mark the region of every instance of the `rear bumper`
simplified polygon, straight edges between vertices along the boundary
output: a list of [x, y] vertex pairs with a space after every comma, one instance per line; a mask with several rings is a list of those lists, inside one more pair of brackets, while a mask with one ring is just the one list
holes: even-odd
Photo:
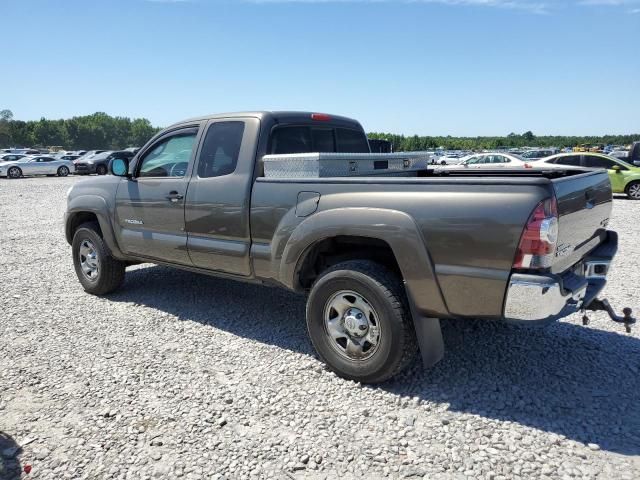
[[558, 320], [588, 306], [598, 295], [606, 284], [606, 278], [610, 264], [617, 251], [618, 238], [616, 232], [608, 231], [606, 240], [602, 243], [592, 252], [570, 270], [560, 275], [546, 274], [537, 275], [513, 273], [510, 279], [505, 302], [503, 316], [506, 321], [518, 323], [546, 323]]

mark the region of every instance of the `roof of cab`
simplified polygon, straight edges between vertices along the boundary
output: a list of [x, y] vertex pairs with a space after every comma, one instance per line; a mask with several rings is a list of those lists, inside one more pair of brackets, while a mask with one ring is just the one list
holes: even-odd
[[[186, 124], [204, 121], [214, 119], [230, 118], [251, 117], [257, 118], [261, 120], [270, 118], [278, 122], [290, 122], [298, 120], [311, 120], [311, 116], [320, 112], [302, 111], [248, 111], [244, 112], [238, 112], [220, 113], [191, 118], [173, 124], [166, 128], [171, 128]], [[332, 123], [339, 123], [362, 126], [357, 120], [339, 115], [328, 114]]]

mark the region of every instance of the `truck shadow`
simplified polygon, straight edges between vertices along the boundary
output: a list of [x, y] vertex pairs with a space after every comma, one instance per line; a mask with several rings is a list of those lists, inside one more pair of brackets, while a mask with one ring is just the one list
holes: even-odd
[[[640, 396], [640, 340], [626, 335], [561, 322], [544, 329], [517, 327], [489, 322], [442, 321], [446, 348], [445, 359], [426, 372], [418, 360], [406, 371], [382, 386], [388, 392], [438, 403], [448, 403], [449, 410], [474, 414], [487, 418], [514, 422], [537, 429], [558, 434], [579, 442], [598, 444], [601, 449], [627, 455], [640, 455], [640, 415], [636, 404]], [[193, 321], [212, 326], [246, 338], [314, 356], [305, 328], [305, 298], [283, 290], [225, 280], [155, 266], [128, 271], [125, 288], [109, 296], [112, 301], [131, 302], [167, 312], [184, 321]], [[216, 305], [225, 305], [218, 312]]]
[[21, 474], [21, 469], [18, 457], [22, 452], [21, 448], [10, 435], [0, 430], [0, 480], [16, 480], [20, 478]]

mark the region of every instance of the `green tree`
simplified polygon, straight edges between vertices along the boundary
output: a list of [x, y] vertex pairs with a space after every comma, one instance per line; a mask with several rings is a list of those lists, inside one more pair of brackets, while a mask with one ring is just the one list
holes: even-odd
[[13, 117], [12, 110], [4, 109], [0, 111], [0, 145], [7, 145], [11, 143], [12, 137], [11, 139], [10, 123]]

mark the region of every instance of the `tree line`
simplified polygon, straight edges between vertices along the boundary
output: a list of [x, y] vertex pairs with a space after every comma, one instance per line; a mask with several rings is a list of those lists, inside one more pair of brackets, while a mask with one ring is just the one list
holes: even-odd
[[68, 150], [108, 149], [112, 150], [125, 148], [131, 146], [141, 146], [160, 129], [152, 126], [149, 120], [142, 118], [131, 119], [127, 117], [113, 117], [103, 112], [99, 112], [89, 115], [55, 120], [42, 118], [36, 121], [28, 121], [14, 120], [11, 110], [0, 110], [0, 147], [4, 148], [13, 147], [41, 147], [60, 146]]
[[583, 144], [596, 145], [627, 145], [640, 140], [640, 134], [628, 135], [580, 136], [536, 136], [530, 131], [523, 134], [512, 133], [505, 137], [484, 137], [420, 136], [409, 136], [387, 133], [368, 133], [369, 138], [389, 140], [394, 144], [394, 151], [421, 151], [432, 150], [441, 147], [447, 150], [466, 150], [495, 149], [511, 147], [572, 147]]
[[[76, 150], [101, 149], [119, 149], [131, 146], [141, 146], [160, 129], [144, 118], [113, 117], [103, 112], [99, 112], [89, 115], [56, 120], [42, 118], [36, 121], [28, 121], [14, 120], [11, 110], [0, 110], [0, 148], [17, 147], [39, 147], [60, 146], [66, 149]], [[581, 136], [536, 136], [530, 131], [522, 134], [511, 133], [505, 137], [497, 137], [408, 136], [396, 134], [374, 132], [368, 134], [369, 138], [390, 140], [393, 144], [395, 151], [420, 151], [431, 150], [442, 147], [448, 150], [469, 150], [532, 146], [543, 147], [571, 147], [582, 144], [599, 145], [613, 144], [624, 145], [640, 140], [640, 134], [630, 135]]]

